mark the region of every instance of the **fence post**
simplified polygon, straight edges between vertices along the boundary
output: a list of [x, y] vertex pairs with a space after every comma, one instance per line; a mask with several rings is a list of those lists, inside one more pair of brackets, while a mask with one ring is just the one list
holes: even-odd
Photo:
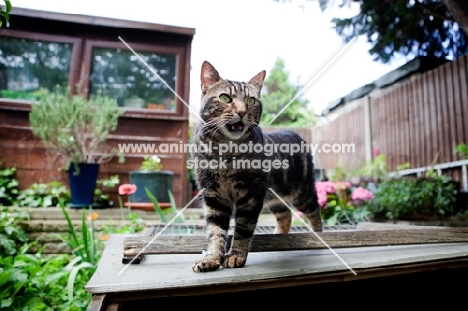
[[468, 182], [467, 169], [467, 165], [462, 165], [462, 175], [463, 189], [464, 191], [468, 191]]
[[371, 117], [370, 108], [371, 110], [370, 103], [370, 96], [366, 95], [364, 101], [364, 133], [365, 137], [364, 141], [365, 147], [365, 158], [366, 162], [372, 160], [372, 147], [371, 126]]

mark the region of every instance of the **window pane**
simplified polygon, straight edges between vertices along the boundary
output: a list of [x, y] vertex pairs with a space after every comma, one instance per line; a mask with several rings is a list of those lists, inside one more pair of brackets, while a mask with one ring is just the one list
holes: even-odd
[[64, 87], [68, 86], [69, 75], [72, 52], [72, 44], [29, 40], [16, 38], [2, 37], [0, 40], [0, 97], [9, 98], [31, 99], [37, 97], [41, 88], [53, 91], [57, 85]]
[[[103, 95], [116, 98], [120, 106], [124, 107], [156, 109], [175, 111], [175, 96], [169, 88], [130, 51], [120, 49], [98, 48], [94, 48], [92, 58], [92, 69], [90, 79], [90, 93], [95, 94], [101, 89]], [[172, 54], [155, 53], [147, 52], [138, 52], [142, 59], [155, 70], [160, 77], [175, 91], [176, 74], [175, 76], [176, 64], [176, 55]]]

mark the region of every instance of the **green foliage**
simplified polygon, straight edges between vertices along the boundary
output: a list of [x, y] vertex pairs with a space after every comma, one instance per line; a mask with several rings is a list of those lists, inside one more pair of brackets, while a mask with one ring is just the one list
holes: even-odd
[[96, 182], [99, 187], [95, 189], [94, 194], [94, 200], [96, 204], [99, 204], [103, 206], [113, 206], [114, 204], [110, 199], [110, 194], [107, 192], [111, 189], [117, 186], [120, 182], [120, 180], [119, 175], [113, 175], [106, 179], [100, 179]]
[[[375, 59], [386, 63], [398, 53], [408, 56], [433, 56], [441, 58], [454, 58], [468, 53], [468, 39], [462, 28], [457, 26], [452, 14], [442, 0], [420, 0], [416, 1], [404, 0], [384, 0], [380, 1], [370, 0], [359, 0], [360, 12], [355, 16], [348, 18], [332, 18], [333, 29], [348, 42], [354, 37], [365, 35], [372, 46], [369, 52]], [[326, 8], [330, 1], [320, 0], [322, 8]], [[341, 0], [343, 4], [350, 0]]]
[[117, 226], [116, 224], [108, 225], [101, 230], [105, 234], [100, 238], [106, 241], [108, 234], [112, 233], [123, 234], [135, 234], [141, 232], [145, 228], [145, 224], [143, 219], [136, 213], [131, 212], [126, 215], [126, 219], [131, 222], [130, 224]]
[[318, 202], [321, 207], [321, 217], [327, 225], [335, 225], [339, 223], [353, 223], [366, 221], [370, 218], [371, 214], [367, 207], [368, 203], [373, 199], [372, 193], [367, 189], [352, 186], [349, 182], [344, 182], [340, 181], [336, 182], [324, 181], [326, 182], [316, 182], [315, 185], [318, 198]]
[[88, 216], [86, 210], [82, 210], [81, 228], [81, 237], [77, 232], [65, 207], [61, 206], [61, 208], [66, 219], [71, 234], [63, 237], [63, 239], [68, 245], [72, 251], [72, 254], [76, 256], [65, 269], [64, 273], [67, 272], [68, 274], [67, 288], [68, 300], [72, 302], [75, 289], [75, 284], [80, 272], [84, 273], [86, 277], [90, 277], [95, 270], [103, 248], [102, 242], [95, 238], [94, 220], [98, 218], [98, 213], [93, 213], [90, 207]]
[[378, 182], [387, 178], [388, 172], [386, 162], [386, 157], [383, 155], [379, 155], [372, 160], [366, 161], [364, 165], [361, 168], [352, 170], [344, 167], [342, 163], [338, 163], [334, 170], [330, 170], [329, 175], [330, 181], [336, 182], [348, 180], [352, 177], [360, 177], [364, 183], [370, 181], [374, 182]]
[[[82, 262], [87, 262], [93, 265], [96, 265], [99, 259], [99, 257], [96, 250], [101, 248], [102, 246], [99, 241], [95, 238], [94, 223], [94, 219], [97, 218], [97, 213], [93, 213], [91, 209], [90, 210], [88, 217], [85, 209], [84, 208], [82, 212], [81, 227], [81, 237], [78, 233], [65, 207], [61, 207], [70, 231], [70, 236], [64, 236], [63, 238], [70, 248], [73, 254], [81, 258]], [[88, 227], [87, 221], [89, 221], [89, 225]]]
[[14, 204], [15, 206], [24, 207], [50, 207], [65, 206], [71, 202], [70, 192], [65, 185], [57, 181], [53, 181], [49, 183], [35, 183], [26, 189], [22, 190], [19, 194]]
[[15, 99], [22, 99], [31, 100], [29, 99], [39, 100], [41, 97], [41, 92], [36, 92], [12, 90], [0, 90], [0, 97], [4, 98]]
[[[18, 222], [22, 220], [28, 219], [28, 213], [7, 207], [1, 209], [0, 218], [0, 309], [8, 311], [25, 310], [51, 310], [64, 311], [86, 310], [91, 298], [91, 294], [87, 293], [84, 288], [89, 279], [94, 272], [102, 250], [102, 243], [95, 238], [94, 224], [97, 214], [90, 211], [83, 210], [80, 231], [77, 231], [66, 209], [61, 207], [70, 229], [70, 234], [63, 237], [72, 250], [72, 254], [67, 254], [56, 256], [44, 256], [39, 252], [35, 254], [27, 254], [31, 245], [26, 234]], [[122, 228], [122, 233], [138, 233], [143, 227], [143, 220], [132, 212], [128, 217], [131, 222], [130, 226]], [[113, 228], [109, 228], [108, 233], [117, 231]]]
[[[2, 245], [0, 249], [0, 309], [7, 311], [26, 310], [51, 310], [64, 311], [86, 310], [92, 295], [85, 292], [84, 287], [90, 276], [90, 271], [80, 272], [84, 265], [78, 265], [76, 259], [69, 255], [49, 256], [43, 256], [40, 252], [33, 254], [27, 253], [31, 245], [26, 234], [16, 221], [27, 219], [27, 214], [4, 208], [1, 213], [0, 238]], [[10, 240], [5, 248], [4, 237]], [[72, 295], [69, 294], [72, 288]]]
[[6, 311], [29, 310], [52, 310], [63, 311], [86, 310], [91, 295], [85, 293], [83, 288], [89, 277], [85, 275], [79, 275], [73, 279], [77, 288], [80, 288], [79, 295], [70, 300], [64, 289], [67, 285], [70, 273], [70, 255], [61, 255], [54, 257], [48, 256], [44, 256], [40, 253], [32, 254], [26, 254], [27, 250], [31, 244], [24, 244], [19, 253], [13, 256], [5, 257], [0, 257], [0, 297], [1, 309]]
[[[173, 219], [179, 212], [176, 207], [175, 200], [171, 191], [169, 190], [168, 189], [168, 194], [170, 199], [171, 207], [163, 210], [160, 206], [158, 201], [157, 199], [146, 186], [145, 190], [148, 197], [153, 204], [155, 211], [160, 218], [161, 222], [166, 223], [167, 223]], [[173, 220], [177, 223], [181, 223], [185, 222], [185, 218], [183, 214], [181, 214]]]
[[346, 180], [347, 176], [347, 171], [346, 169], [340, 161], [333, 170], [330, 170], [329, 175], [329, 179], [334, 182], [342, 181]]
[[7, 168], [1, 168], [3, 162], [0, 162], [0, 206], [8, 206], [12, 205], [16, 198], [19, 192], [18, 188], [19, 182], [15, 177], [16, 169], [15, 167]]
[[97, 180], [97, 184], [100, 185], [101, 185], [106, 188], [113, 188], [119, 184], [120, 182], [119, 175], [113, 175], [106, 179], [103, 179]]
[[376, 217], [384, 217], [390, 219], [421, 219], [439, 216], [450, 216], [453, 212], [453, 205], [456, 199], [456, 188], [450, 177], [445, 175], [437, 176], [437, 174], [429, 174], [424, 178], [410, 178], [404, 177], [386, 180], [379, 184], [373, 202], [371, 210], [375, 213]]
[[412, 166], [411, 165], [409, 162], [405, 162], [405, 163], [398, 165], [397, 164], [396, 171], [398, 172], [402, 170], [408, 169]]
[[8, 26], [9, 19], [9, 15], [12, 9], [12, 6], [10, 0], [4, 0], [5, 4], [5, 6], [4, 8], [0, 7], [0, 27], [2, 27], [4, 21]]
[[104, 97], [99, 94], [87, 100], [82, 94], [72, 95], [69, 89], [65, 90], [58, 86], [54, 93], [47, 93], [42, 97], [40, 102], [32, 105], [29, 119], [34, 134], [42, 139], [46, 147], [52, 151], [60, 154], [68, 164], [72, 162], [76, 164], [80, 162], [93, 163], [100, 163], [111, 158], [116, 153], [104, 145], [110, 133], [116, 129], [119, 117], [123, 112], [118, 106], [117, 101], [113, 99]]
[[388, 174], [387, 166], [386, 161], [386, 157], [383, 155], [378, 155], [378, 156], [373, 159], [374, 160], [367, 161], [365, 165], [363, 166], [359, 172], [360, 176], [366, 179], [374, 179], [379, 181], [386, 178]]
[[145, 156], [141, 166], [139, 169], [142, 170], [155, 171], [159, 171], [162, 169], [161, 158], [155, 155], [153, 156]]
[[457, 145], [455, 149], [455, 153], [466, 159], [468, 159], [468, 147], [465, 143], [461, 143]]
[[0, 214], [0, 255], [14, 255], [17, 251], [21, 244], [27, 242], [28, 237], [22, 228], [18, 226], [17, 222], [21, 220], [25, 220], [29, 218], [28, 214], [24, 212], [18, 211], [14, 209], [2, 207]]
[[300, 96], [297, 98], [285, 108], [290, 101], [300, 90], [302, 86], [293, 84], [289, 80], [289, 73], [285, 69], [285, 62], [280, 58], [278, 58], [268, 76], [265, 80], [264, 84], [266, 91], [261, 97], [263, 110], [261, 120], [262, 124], [267, 124], [278, 114], [277, 118], [271, 124], [275, 126], [302, 127], [312, 127], [315, 123], [314, 113], [307, 108], [308, 100]]

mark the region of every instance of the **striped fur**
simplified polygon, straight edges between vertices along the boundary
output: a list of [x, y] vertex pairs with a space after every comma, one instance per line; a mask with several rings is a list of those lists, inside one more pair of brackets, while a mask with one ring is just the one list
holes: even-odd
[[[211, 144], [212, 150], [198, 150], [192, 154], [192, 160], [224, 164], [224, 168], [199, 167], [195, 169], [198, 186], [203, 189], [205, 217], [208, 235], [208, 247], [205, 257], [195, 262], [192, 268], [194, 272], [204, 272], [218, 269], [221, 265], [226, 268], [243, 267], [246, 263], [250, 242], [263, 206], [267, 206], [277, 217], [276, 233], [288, 233], [291, 225], [291, 214], [289, 209], [267, 188], [271, 188], [285, 200], [306, 215], [315, 231], [322, 231], [320, 213], [315, 190], [312, 157], [310, 153], [296, 153], [292, 155], [278, 151], [270, 155], [265, 153], [245, 153], [233, 149], [219, 156], [219, 145], [232, 143], [239, 144], [299, 143], [303, 140], [293, 131], [280, 131], [263, 134], [259, 126], [262, 109], [260, 95], [265, 75], [265, 70], [259, 73], [247, 82], [239, 82], [222, 79], [216, 69], [209, 62], [204, 62], [201, 71], [201, 84], [202, 92], [200, 116], [207, 123], [200, 123], [193, 135], [193, 142], [199, 146]], [[266, 170], [257, 167], [243, 168], [235, 167], [239, 160], [260, 163], [276, 160], [287, 161], [289, 167]], [[235, 228], [232, 243], [227, 253], [227, 233], [232, 216], [235, 216]]]

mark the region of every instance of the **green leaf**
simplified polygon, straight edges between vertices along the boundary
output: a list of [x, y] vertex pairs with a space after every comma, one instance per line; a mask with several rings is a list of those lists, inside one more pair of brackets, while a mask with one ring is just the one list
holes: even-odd
[[96, 268], [94, 267], [96, 266], [88, 262], [83, 262], [78, 265], [72, 268], [67, 283], [67, 289], [69, 302], [73, 301], [74, 286], [76, 278], [76, 277], [79, 271], [84, 268], [92, 269]]
[[[175, 199], [171, 190], [168, 190], [168, 194], [171, 205], [171, 211], [174, 217], [178, 214], [179, 211], [177, 210], [176, 205]], [[175, 219], [176, 224], [177, 223], [184, 223], [185, 221], [185, 216], [182, 214]]]
[[336, 225], [338, 216], [338, 213], [336, 213], [331, 216], [331, 217], [326, 220], [327, 225], [332, 226]]
[[6, 9], [5, 11], [6, 13], [10, 13], [12, 9], [11, 1], [9, 0], [4, 0], [6, 5]]
[[[0, 308], [5, 308], [10, 307], [13, 301], [12, 298], [6, 298], [8, 299], [1, 300], [0, 304]], [[0, 22], [0, 27], [1, 25], [1, 20]]]
[[0, 286], [1, 286], [7, 282], [13, 274], [14, 272], [14, 270], [9, 270], [5, 271], [0, 271]]
[[64, 206], [61, 206], [61, 208], [63, 212], [70, 230], [73, 242], [72, 249], [77, 248], [80, 244], [77, 234], [70, 217]]
[[152, 203], [154, 207], [155, 211], [159, 216], [162, 222], [166, 224], [167, 220], [164, 213], [160, 207], [159, 203], [157, 199], [146, 186], [145, 189], [145, 190], [148, 197]]
[[31, 297], [27, 302], [25, 306], [26, 309], [31, 310], [36, 310], [40, 308], [38, 307], [44, 306], [44, 302], [42, 298], [38, 297]]
[[[12, 6], [10, 0], [4, 0], [5, 4], [5, 8], [4, 12], [0, 7], [0, 16], [4, 18], [8, 25], [9, 19], [9, 13], [11, 12], [12, 8]], [[2, 25], [2, 21], [0, 17], [0, 28]]]
[[87, 258], [83, 258], [84, 261], [92, 262], [90, 246], [89, 243], [88, 230], [86, 222], [86, 213], [84, 210], [82, 213], [82, 236], [83, 246], [86, 257]]

